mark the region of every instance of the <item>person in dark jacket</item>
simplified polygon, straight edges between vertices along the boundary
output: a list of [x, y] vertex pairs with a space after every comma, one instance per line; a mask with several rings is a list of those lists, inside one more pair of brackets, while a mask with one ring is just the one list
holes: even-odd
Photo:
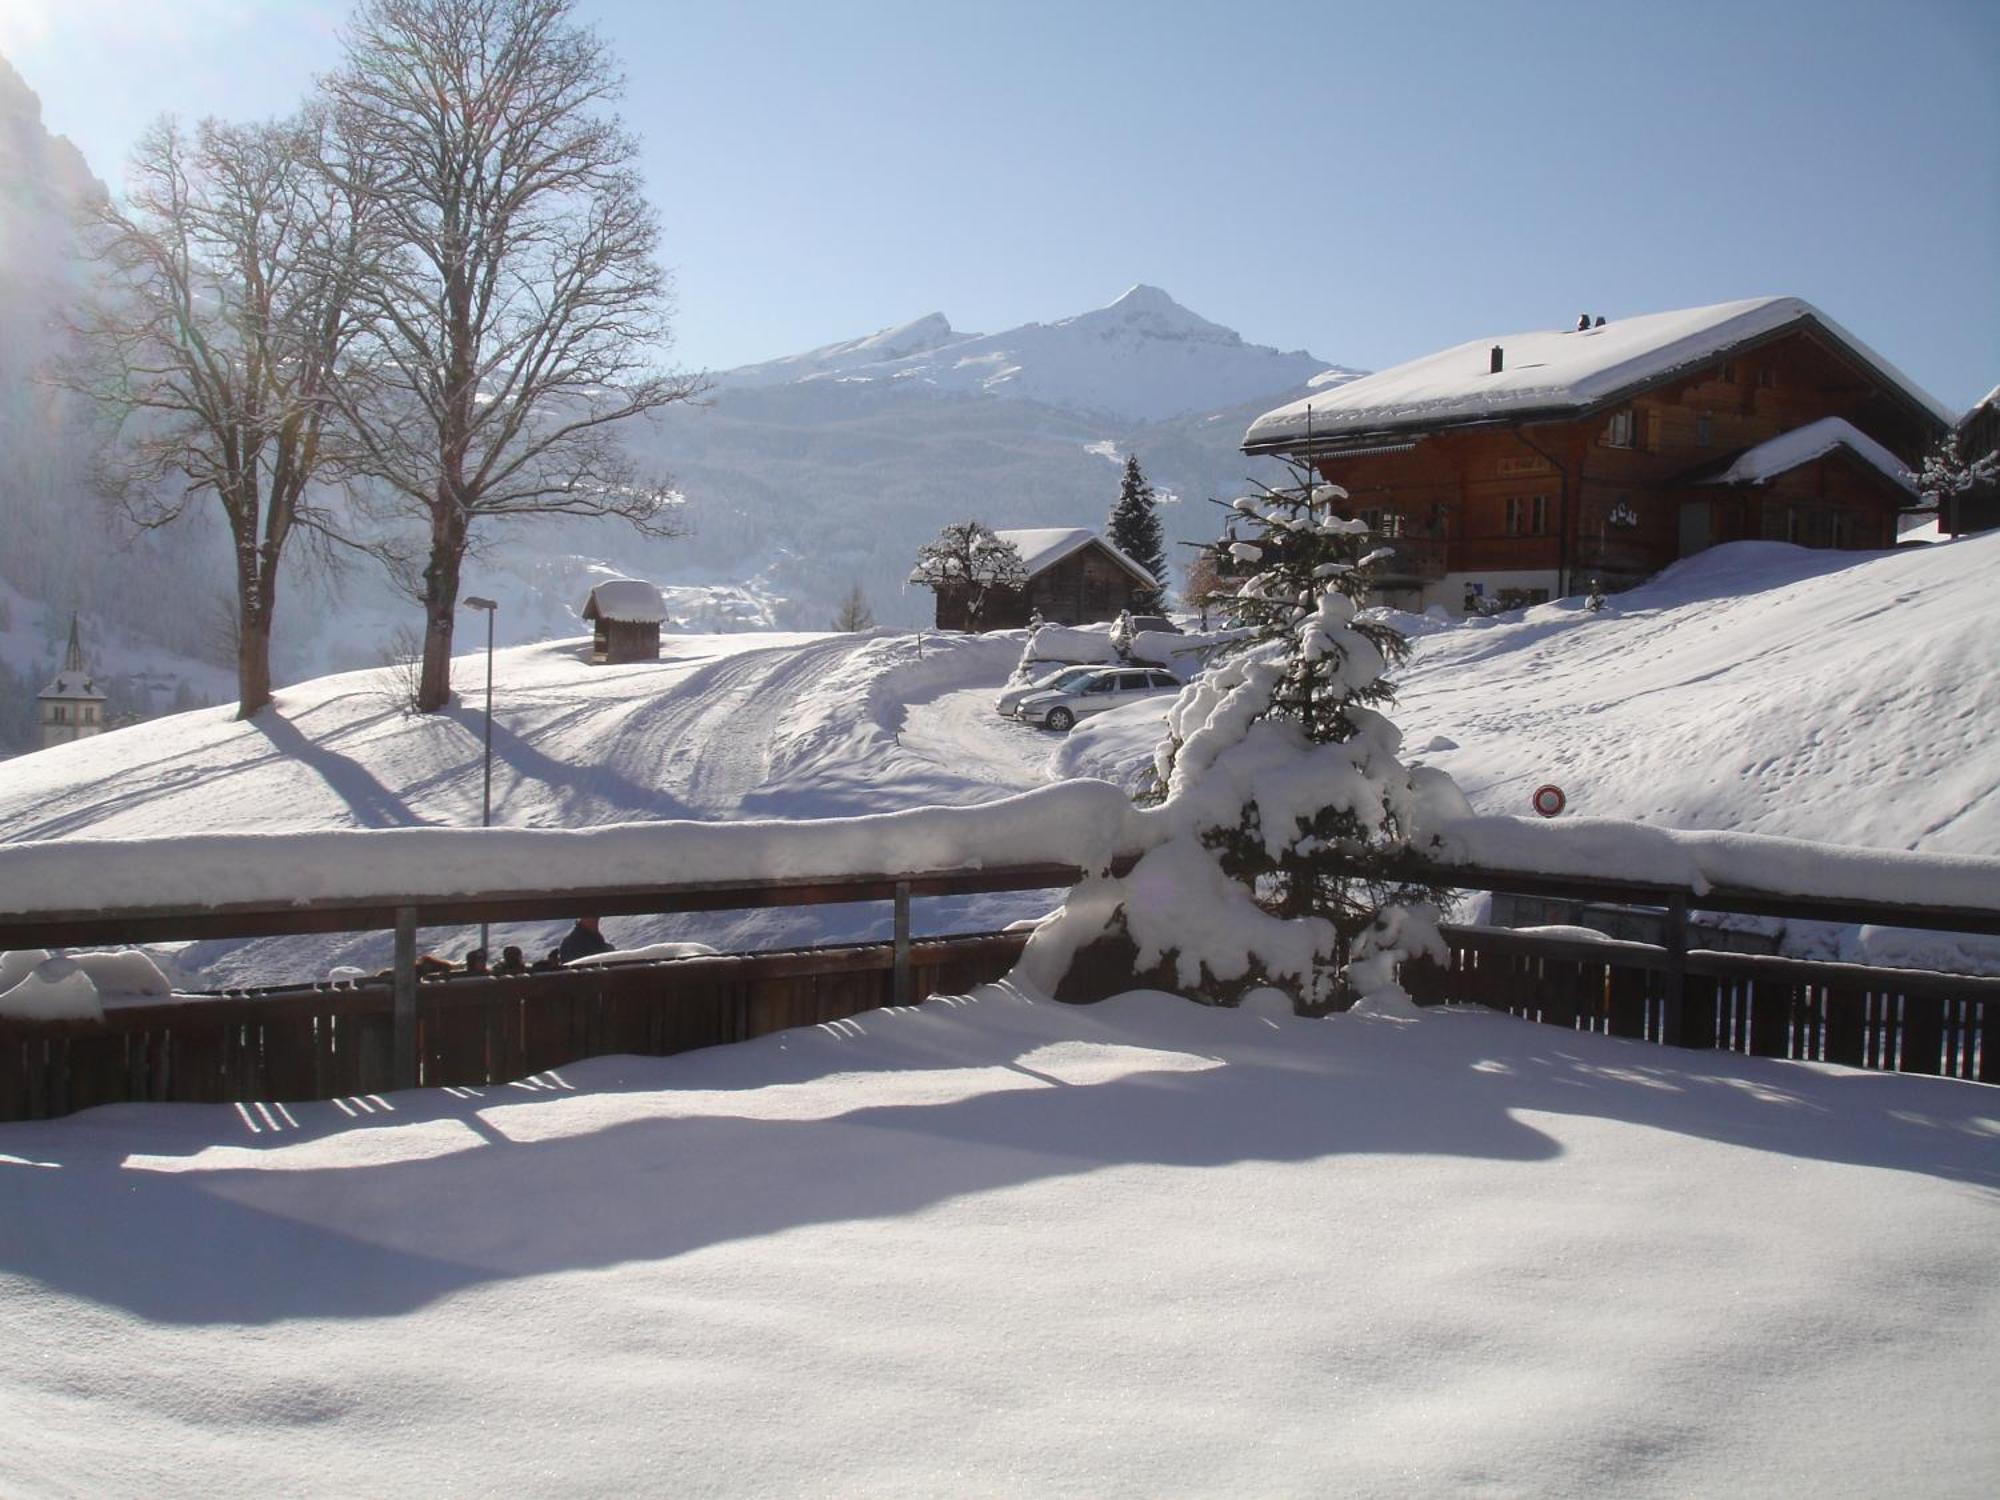
[[601, 934], [598, 917], [587, 915], [579, 917], [556, 951], [555, 956], [558, 963], [567, 964], [580, 957], [611, 951], [614, 945]]

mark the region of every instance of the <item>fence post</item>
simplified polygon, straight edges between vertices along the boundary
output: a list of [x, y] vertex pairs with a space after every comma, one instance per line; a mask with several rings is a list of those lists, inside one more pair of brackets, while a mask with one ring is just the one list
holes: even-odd
[[1659, 1041], [1678, 1046], [1685, 1045], [1686, 960], [1688, 936], [1688, 902], [1685, 896], [1676, 895], [1668, 902], [1663, 926], [1664, 968], [1664, 990]]
[[911, 944], [910, 931], [910, 884], [906, 879], [896, 882], [894, 910], [894, 945], [893, 1000], [898, 1007], [912, 1004]]
[[393, 1087], [399, 1089], [415, 1088], [418, 1083], [416, 944], [416, 910], [411, 907], [397, 908], [394, 947], [392, 1070]]

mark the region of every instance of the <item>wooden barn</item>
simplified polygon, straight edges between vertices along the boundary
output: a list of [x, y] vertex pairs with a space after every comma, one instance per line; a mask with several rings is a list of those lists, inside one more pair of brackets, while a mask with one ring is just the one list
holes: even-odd
[[[1159, 588], [1151, 573], [1085, 527], [996, 530], [996, 537], [1015, 546], [1021, 555], [1028, 577], [1024, 589], [992, 589], [984, 602], [979, 629], [992, 630], [1024, 627], [1037, 612], [1045, 622], [1072, 625], [1111, 620]], [[971, 630], [965, 590], [947, 587], [937, 591], [935, 623], [939, 629]]]
[[659, 655], [661, 626], [666, 614], [661, 591], [649, 582], [631, 579], [616, 579], [598, 583], [591, 591], [582, 609], [583, 618], [595, 626], [590, 660], [595, 663], [613, 663], [656, 660]]
[[1312, 395], [1261, 416], [1245, 434], [1244, 452], [1297, 458], [1347, 490], [1349, 514], [1366, 519], [1392, 559], [1377, 585], [1384, 600], [1410, 609], [1492, 610], [1641, 581], [1669, 563], [1725, 540], [1770, 539], [1820, 547], [1883, 548], [1895, 545], [1898, 515], [1918, 503], [1911, 473], [1950, 422], [1934, 399], [1812, 306], [1796, 298], [1765, 298], [1476, 340]]

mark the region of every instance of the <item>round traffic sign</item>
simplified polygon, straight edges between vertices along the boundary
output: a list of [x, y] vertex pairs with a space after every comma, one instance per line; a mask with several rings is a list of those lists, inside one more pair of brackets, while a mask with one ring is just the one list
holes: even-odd
[[1531, 804], [1536, 812], [1546, 818], [1553, 818], [1562, 812], [1566, 805], [1566, 796], [1560, 788], [1553, 784], [1544, 784], [1532, 794]]

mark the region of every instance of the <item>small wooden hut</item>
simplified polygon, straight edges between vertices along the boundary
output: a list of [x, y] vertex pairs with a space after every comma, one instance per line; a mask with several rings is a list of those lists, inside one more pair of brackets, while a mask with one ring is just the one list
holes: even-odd
[[666, 615], [661, 591], [650, 582], [632, 579], [612, 579], [594, 586], [582, 609], [583, 618], [593, 624], [594, 632], [590, 660], [594, 663], [614, 663], [655, 660], [659, 657], [661, 625]]

